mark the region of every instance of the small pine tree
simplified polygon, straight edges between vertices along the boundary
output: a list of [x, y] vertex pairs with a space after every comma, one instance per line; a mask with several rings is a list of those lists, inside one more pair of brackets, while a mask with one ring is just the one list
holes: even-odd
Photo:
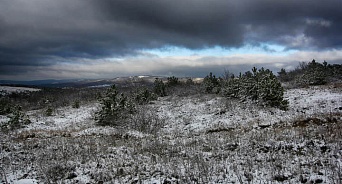
[[258, 94], [257, 98], [264, 106], [278, 107], [281, 109], [286, 110], [288, 105], [288, 101], [283, 99], [284, 91], [284, 90], [277, 78], [270, 70], [264, 70], [264, 68], [263, 68], [258, 71], [258, 77], [257, 75], [258, 81], [258, 85], [260, 85], [256, 88], [258, 89], [257, 95]]
[[0, 97], [0, 115], [6, 115], [12, 112], [12, 108], [11, 108], [12, 106], [10, 102], [9, 98], [8, 98], [4, 96], [5, 97]]
[[166, 96], [166, 87], [164, 83], [161, 79], [157, 78], [156, 78], [154, 82], [154, 91], [158, 96], [162, 97]]
[[278, 73], [278, 79], [283, 82], [287, 82], [291, 80], [291, 79], [288, 75], [287, 71], [283, 68], [281, 68], [281, 69]]
[[220, 91], [220, 82], [218, 78], [216, 78], [216, 76], [211, 73], [213, 72], [210, 72], [209, 75], [208, 75], [204, 78], [203, 83], [204, 89], [206, 93], [219, 93]]
[[168, 77], [167, 80], [167, 84], [166, 82], [167, 86], [175, 86], [179, 84], [180, 84], [180, 82], [178, 78], [174, 76], [170, 77]]
[[112, 85], [108, 90], [105, 97], [101, 100], [101, 104], [102, 106], [100, 110], [96, 113], [96, 115], [95, 119], [98, 125], [102, 125], [103, 126], [107, 125], [111, 126], [122, 125], [123, 121], [127, 118], [129, 117], [129, 115], [134, 113], [135, 111], [135, 107], [134, 105], [123, 93], [119, 94], [117, 90], [115, 85]]
[[140, 105], [142, 105], [146, 104], [151, 101], [157, 99], [157, 95], [153, 93], [149, 90], [145, 88], [137, 90], [137, 91], [133, 94], [135, 102]]
[[329, 78], [334, 78], [335, 76], [333, 71], [326, 61], [322, 63], [324, 64], [317, 62], [313, 59], [311, 62], [307, 63], [304, 62], [300, 63], [300, 65], [296, 70], [289, 72], [290, 78], [290, 80], [294, 80], [295, 84], [300, 86], [317, 85], [322, 85], [326, 84], [329, 80]]
[[11, 113], [8, 115], [9, 121], [6, 123], [2, 125], [2, 130], [7, 130], [5, 131], [21, 128], [25, 125], [30, 124], [28, 123], [32, 123], [31, 122], [26, 114], [21, 111], [21, 107], [19, 106], [15, 106]]
[[222, 91], [225, 96], [229, 97], [238, 98], [242, 100], [250, 99], [261, 105], [275, 107], [277, 107], [281, 109], [286, 110], [288, 105], [288, 101], [283, 99], [284, 90], [277, 78], [269, 69], [262, 68], [258, 70], [255, 66], [250, 73], [250, 70], [243, 75], [240, 74], [239, 78], [235, 79], [229, 79], [224, 82], [224, 86]]

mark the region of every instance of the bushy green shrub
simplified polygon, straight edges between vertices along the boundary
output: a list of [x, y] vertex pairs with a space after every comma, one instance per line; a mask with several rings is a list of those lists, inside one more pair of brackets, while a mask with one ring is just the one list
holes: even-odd
[[143, 105], [148, 103], [153, 100], [156, 100], [157, 99], [157, 95], [152, 92], [146, 88], [141, 88], [143, 89], [139, 89], [133, 94], [135, 102], [140, 105]]
[[26, 114], [21, 111], [21, 107], [19, 106], [15, 106], [11, 113], [8, 115], [9, 121], [1, 126], [2, 130], [14, 130], [20, 128], [24, 127], [23, 126], [28, 124], [31, 123], [31, 122]]
[[10, 101], [7, 97], [3, 96], [5, 97], [0, 97], [0, 115], [6, 115], [12, 112], [12, 108], [11, 108], [12, 106]]
[[130, 115], [134, 113], [135, 109], [135, 107], [131, 100], [126, 97], [123, 93], [119, 93], [115, 85], [112, 85], [108, 90], [105, 97], [101, 100], [101, 104], [102, 106], [100, 110], [96, 113], [96, 115], [95, 119], [98, 125], [103, 125], [103, 126], [107, 125], [112, 126], [123, 125], [125, 119], [129, 117]]
[[209, 75], [207, 75], [204, 79], [202, 84], [206, 93], [216, 93], [216, 94], [220, 92], [220, 82], [219, 78], [215, 78], [217, 77], [210, 72]]
[[305, 69], [303, 74], [299, 77], [297, 77], [297, 81], [296, 82], [302, 85], [322, 85], [327, 83], [327, 78], [328, 74], [327, 67], [320, 63], [318, 63], [314, 60], [311, 61], [313, 62], [308, 63], [306, 68]]
[[291, 80], [291, 78], [288, 73], [284, 68], [280, 68], [282, 69], [278, 72], [278, 77], [280, 81], [285, 82], [287, 82]]
[[294, 87], [303, 87], [311, 85], [323, 85], [329, 82], [337, 81], [341, 79], [342, 79], [342, 65], [338, 64], [329, 65], [325, 60], [323, 63], [316, 62], [315, 60], [310, 61], [312, 62], [300, 62], [298, 66], [293, 70], [288, 72], [283, 69], [282, 68], [280, 72], [278, 72], [278, 76], [279, 80], [283, 82], [287, 82]]
[[284, 90], [277, 78], [269, 69], [262, 68], [258, 70], [254, 67], [251, 72], [247, 72], [243, 75], [240, 74], [239, 78], [234, 78], [226, 79], [223, 84], [223, 88], [222, 93], [228, 97], [239, 98], [243, 100], [249, 99], [254, 101], [259, 104], [264, 106], [277, 107], [281, 109], [286, 110], [288, 106], [288, 101], [284, 99], [283, 94], [284, 96]]
[[277, 107], [281, 109], [286, 110], [288, 107], [288, 101], [284, 99], [284, 89], [281, 85], [276, 76], [268, 69], [261, 68], [258, 72], [256, 68], [254, 69], [253, 70], [253, 77], [255, 84], [254, 82], [253, 91], [254, 99], [252, 100], [256, 100], [260, 103], [266, 106]]
[[167, 86], [175, 86], [179, 84], [180, 84], [180, 82], [178, 78], [174, 76], [170, 77], [168, 77], [167, 80], [167, 84], [166, 82]]
[[164, 83], [161, 79], [157, 78], [156, 78], [154, 82], [154, 91], [158, 96], [162, 97], [166, 96], [166, 87]]
[[232, 98], [241, 98], [239, 97], [243, 94], [241, 93], [242, 87], [242, 82], [241, 78], [227, 78], [227, 79], [223, 81], [222, 85], [223, 87], [221, 92], [224, 96]]

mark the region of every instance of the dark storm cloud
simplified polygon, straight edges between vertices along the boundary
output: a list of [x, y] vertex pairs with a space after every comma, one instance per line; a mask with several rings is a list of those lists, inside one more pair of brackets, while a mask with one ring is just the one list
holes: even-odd
[[175, 0], [171, 1], [153, 0], [130, 1], [126, 0], [72, 0], [60, 0], [56, 1], [48, 0], [0, 0], [0, 71], [16, 66], [29, 66], [52, 65], [58, 62], [71, 62], [76, 58], [89, 58], [96, 59], [114, 56], [138, 55], [141, 49], [163, 48], [169, 46], [178, 46], [193, 49], [198, 49], [219, 46], [227, 48], [242, 46], [246, 44], [257, 45], [264, 43], [278, 44], [282, 45], [287, 49], [338, 49], [342, 47], [342, 0], [317, 1], [307, 0], [290, 0], [284, 1], [262, 0], [238, 0], [234, 1], [218, 0]]
[[174, 1], [167, 1], [151, 0], [138, 3], [135, 1], [123, 1], [125, 0], [113, 1], [106, 0], [104, 1], [96, 2], [101, 11], [106, 12], [103, 14], [105, 19], [119, 21], [133, 25], [137, 28], [143, 28], [160, 32], [160, 34], [152, 35], [148, 39], [153, 39], [157, 38], [162, 44], [173, 44], [193, 48], [198, 48], [217, 45], [226, 46], [236, 46], [241, 44], [243, 40], [242, 34], [238, 33], [242, 31], [242, 27], [238, 24], [238, 20], [236, 16], [239, 16], [233, 3], [226, 3], [226, 1], [198, 1], [193, 0], [183, 1], [178, 0]]
[[[342, 35], [340, 31], [342, 23], [342, 1], [338, 0], [324, 1], [312, 1], [308, 0], [298, 1], [293, 1], [254, 1], [246, 5], [244, 9], [249, 9], [249, 12], [244, 15], [241, 21], [249, 25], [250, 33], [246, 32], [250, 41], [263, 42], [271, 42], [283, 45], [288, 48], [305, 49], [322, 49], [341, 48], [342, 44]], [[304, 42], [309, 39], [308, 45]]]

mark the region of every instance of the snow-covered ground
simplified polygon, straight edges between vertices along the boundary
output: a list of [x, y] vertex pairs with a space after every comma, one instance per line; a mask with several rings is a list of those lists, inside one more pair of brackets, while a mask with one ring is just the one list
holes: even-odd
[[[41, 182], [80, 183], [232, 183], [297, 183], [301, 182], [328, 183], [339, 183], [342, 178], [342, 115], [342, 91], [325, 87], [308, 88], [287, 90], [285, 96], [290, 102], [288, 111], [271, 108], [262, 108], [247, 102], [243, 103], [213, 95], [196, 95], [187, 97], [169, 96], [160, 98], [142, 109], [156, 117], [153, 121], [162, 121], [163, 127], [155, 133], [141, 132], [131, 129], [120, 129], [96, 126], [94, 122], [94, 114], [99, 104], [90, 104], [82, 106], [78, 109], [67, 107], [56, 109], [52, 116], [45, 116], [42, 110], [27, 112], [32, 122], [26, 127], [2, 136], [0, 152], [2, 181], [6, 178], [9, 183]], [[135, 116], [148, 124], [152, 118]], [[1, 116], [0, 121], [7, 121], [6, 117]]]
[[280, 123], [292, 122], [300, 117], [304, 118], [309, 117], [316, 116], [320, 114], [334, 113], [338, 113], [342, 112], [339, 108], [342, 108], [342, 93], [336, 93], [327, 88], [312, 88], [308, 89], [293, 89], [286, 92], [284, 97], [290, 101], [290, 107], [288, 111], [284, 111], [274, 108], [262, 108], [250, 103], [241, 103], [235, 100], [227, 99], [222, 97], [204, 96], [190, 98], [186, 97], [165, 97], [156, 103], [159, 115], [168, 119], [170, 128], [179, 131], [179, 129], [193, 132], [206, 130], [211, 127], [216, 127], [221, 126], [231, 128], [244, 125], [256, 127], [266, 125], [264, 126]]
[[20, 92], [24, 92], [29, 91], [29, 92], [33, 91], [37, 91], [41, 90], [36, 88], [20, 87], [4, 86], [0, 86], [0, 93], [9, 93]]

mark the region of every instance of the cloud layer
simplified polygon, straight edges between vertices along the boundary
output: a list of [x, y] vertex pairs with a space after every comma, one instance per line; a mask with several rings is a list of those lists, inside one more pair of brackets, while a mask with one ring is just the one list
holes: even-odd
[[[133, 56], [139, 57], [143, 50], [163, 48], [170, 46], [182, 47], [194, 50], [218, 46], [226, 49], [237, 48], [247, 45], [259, 46], [264, 43], [282, 45], [286, 50], [295, 49], [299, 51], [322, 51], [342, 49], [342, 4], [341, 0], [314, 1], [304, 0], [273, 1], [269, 0], [239, 0], [234, 1], [218, 0], [186, 0], [163, 1], [157, 0], [129, 1], [125, 0], [103, 0], [99, 1], [87, 0], [60, 0], [56, 1], [48, 0], [0, 0], [0, 76], [5, 77], [42, 68], [46, 69], [56, 67], [80, 65], [85, 66], [100, 66], [110, 58], [116, 57], [127, 58], [127, 62], [123, 61], [124, 65], [139, 66], [139, 63], [132, 63], [129, 58]], [[171, 59], [167, 61], [162, 60], [166, 64], [173, 67], [175, 61]], [[215, 58], [208, 66], [213, 65]], [[60, 69], [61, 74], [66, 71]], [[98, 72], [95, 76], [101, 76]]]

